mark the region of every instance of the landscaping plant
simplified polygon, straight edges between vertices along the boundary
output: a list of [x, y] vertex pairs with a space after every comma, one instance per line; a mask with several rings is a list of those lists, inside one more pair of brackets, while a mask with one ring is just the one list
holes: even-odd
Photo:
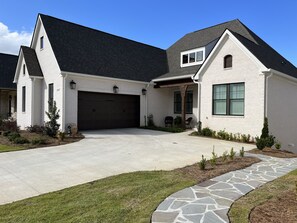
[[244, 157], [244, 152], [245, 154], [244, 147], [242, 147], [242, 149], [240, 151], [240, 157]]
[[275, 144], [275, 148], [278, 150], [282, 149], [281, 148], [281, 143], [277, 141]]
[[228, 151], [224, 151], [223, 155], [222, 153], [222, 159], [224, 163], [228, 158]]
[[214, 146], [213, 145], [212, 158], [210, 159], [210, 163], [212, 167], [216, 165], [218, 156], [217, 155], [214, 150]]
[[232, 147], [229, 154], [230, 159], [233, 160], [235, 156], [236, 152], [234, 151], [233, 147]]
[[206, 127], [207, 128], [203, 128], [201, 131], [201, 133], [204, 137], [205, 136], [211, 137], [212, 136], [212, 132], [213, 132], [210, 128]]
[[206, 157], [205, 159], [203, 155], [202, 154], [202, 158], [200, 162], [199, 161], [199, 166], [200, 170], [205, 170], [206, 166]]
[[266, 116], [264, 119], [263, 129], [262, 127], [262, 133], [260, 138], [267, 138], [269, 135], [268, 119]]
[[49, 106], [49, 112], [45, 112], [48, 117], [49, 121], [45, 123], [45, 128], [46, 134], [52, 137], [55, 137], [57, 134], [58, 130], [60, 126], [61, 125], [57, 123], [57, 119], [58, 120], [60, 116], [59, 114], [59, 110], [57, 109], [56, 102], [54, 101], [50, 101], [48, 102]]

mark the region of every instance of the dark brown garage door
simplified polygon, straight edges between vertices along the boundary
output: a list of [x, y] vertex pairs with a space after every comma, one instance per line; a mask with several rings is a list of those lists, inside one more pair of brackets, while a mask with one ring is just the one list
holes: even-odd
[[118, 128], [139, 127], [140, 117], [140, 96], [129, 95], [111, 94], [100, 93], [86, 92], [82, 92], [78, 91], [78, 126], [79, 130], [86, 130], [103, 129]]

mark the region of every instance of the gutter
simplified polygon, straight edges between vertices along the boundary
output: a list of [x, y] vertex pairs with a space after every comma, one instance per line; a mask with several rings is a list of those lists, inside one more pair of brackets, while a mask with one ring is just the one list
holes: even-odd
[[61, 127], [62, 132], [66, 131], [65, 130], [65, 124], [66, 126], [65, 119], [65, 113], [66, 115], [65, 106], [66, 90], [66, 80], [68, 76], [68, 74], [61, 74], [62, 78], [62, 112]]
[[198, 106], [197, 113], [197, 123], [200, 122], [201, 122], [201, 82], [198, 80], [194, 79], [194, 76], [191, 77], [194, 83], [197, 84], [198, 90], [197, 105]]
[[264, 117], [267, 117], [268, 115], [268, 108], [267, 110], [268, 104], [268, 83], [269, 77], [270, 79], [273, 75], [273, 72], [270, 70], [266, 71], [263, 72], [264, 76]]

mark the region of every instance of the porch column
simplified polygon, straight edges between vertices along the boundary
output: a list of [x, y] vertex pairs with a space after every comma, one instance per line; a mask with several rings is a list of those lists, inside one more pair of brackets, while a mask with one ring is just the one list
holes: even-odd
[[189, 85], [181, 85], [180, 88], [181, 95], [182, 105], [181, 109], [182, 123], [182, 128], [185, 128], [186, 127], [185, 123], [186, 117], [186, 93], [188, 86]]

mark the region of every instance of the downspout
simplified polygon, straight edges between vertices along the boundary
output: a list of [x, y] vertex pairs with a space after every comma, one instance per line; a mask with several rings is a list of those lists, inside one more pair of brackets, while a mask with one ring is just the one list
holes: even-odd
[[65, 119], [65, 113], [66, 115], [65, 106], [66, 90], [66, 81], [68, 74], [63, 75], [64, 74], [60, 74], [62, 75], [62, 117], [61, 123], [62, 121], [61, 127], [61, 131], [64, 132], [65, 132], [65, 124], [66, 126]]
[[271, 72], [263, 72], [265, 76], [264, 85], [264, 117], [267, 117], [268, 115], [268, 83], [269, 77], [270, 79], [273, 75], [274, 74], [270, 71]]
[[31, 90], [32, 88], [31, 97], [31, 124], [33, 127], [34, 123], [34, 112], [35, 114], [34, 110], [35, 106], [34, 105], [34, 97], [35, 93], [34, 95], [35, 89], [35, 78], [31, 78], [32, 87]]
[[201, 82], [198, 81], [200, 80], [196, 80], [192, 77], [193, 82], [196, 84], [197, 84], [198, 89], [197, 93], [198, 91], [197, 104], [198, 108], [197, 111], [197, 131], [198, 129], [198, 123], [201, 123]]
[[146, 86], [145, 88], [147, 91], [145, 97], [145, 121], [144, 119], [145, 123], [144, 122], [146, 128], [147, 125], [147, 121], [148, 113], [148, 90], [149, 86], [154, 82], [150, 81]]

